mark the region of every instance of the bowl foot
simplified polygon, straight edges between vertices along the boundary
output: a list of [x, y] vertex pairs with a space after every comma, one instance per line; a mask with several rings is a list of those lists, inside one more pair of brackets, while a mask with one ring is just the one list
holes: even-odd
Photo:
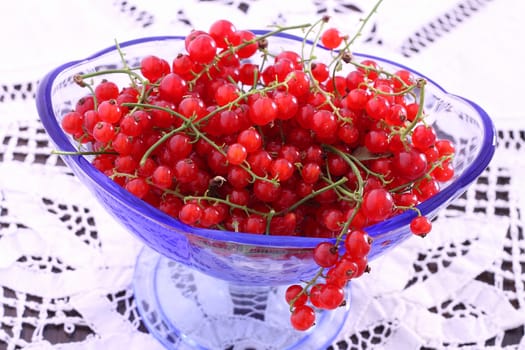
[[290, 311], [284, 299], [285, 286], [269, 287], [237, 285], [203, 274], [182, 264], [174, 262], [160, 255], [149, 248], [144, 248], [137, 259], [134, 280], [134, 291], [138, 309], [147, 328], [167, 349], [189, 350], [193, 349], [228, 350], [259, 350], [308, 349], [319, 350], [327, 347], [340, 331], [349, 313], [350, 299], [345, 306], [331, 311], [318, 313], [315, 327], [306, 332], [295, 331], [289, 324]]

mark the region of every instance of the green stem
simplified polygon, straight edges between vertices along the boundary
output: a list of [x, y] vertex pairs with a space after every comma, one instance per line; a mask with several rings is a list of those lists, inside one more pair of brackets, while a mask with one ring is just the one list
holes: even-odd
[[79, 76], [82, 80], [90, 78], [107, 74], [126, 74], [130, 76], [132, 76], [138, 80], [143, 84], [147, 83], [146, 82], [143, 77], [139, 74], [133, 71], [132, 69], [121, 68], [119, 69], [111, 69], [89, 73], [83, 74]]
[[383, 0], [378, 0], [372, 9], [368, 14], [361, 22], [362, 22], [356, 33], [354, 35], [348, 42], [347, 44], [342, 51], [349, 49], [357, 39], [357, 38], [361, 36], [364, 28], [371, 18], [375, 12], [376, 12]]
[[311, 192], [311, 193], [304, 197], [299, 200], [289, 207], [283, 210], [279, 211], [276, 215], [283, 215], [289, 212], [294, 210], [301, 205], [311, 199], [324, 192], [342, 185], [343, 184], [349, 180], [345, 177], [342, 177], [342, 178], [323, 187]]
[[420, 90], [420, 92], [418, 104], [418, 110], [415, 117], [414, 118], [411, 122], [401, 134], [401, 136], [402, 140], [406, 138], [406, 137], [423, 117], [424, 109], [425, 94], [425, 90], [426, 80], [424, 79], [418, 79], [416, 85]]
[[204, 201], [212, 203], [220, 203], [226, 205], [232, 209], [238, 209], [243, 211], [246, 213], [259, 215], [264, 217], [268, 215], [268, 213], [263, 212], [253, 209], [249, 208], [249, 207], [233, 203], [227, 199], [223, 199], [221, 198], [208, 196], [204, 195], [205, 196], [185, 196], [183, 199], [186, 201], [195, 200], [200, 201]]
[[183, 126], [173, 129], [170, 131], [163, 134], [154, 144], [149, 147], [143, 155], [139, 163], [140, 166], [143, 167], [148, 159], [156, 148], [157, 148], [169, 139], [170, 137], [186, 128], [186, 127], [183, 123]]

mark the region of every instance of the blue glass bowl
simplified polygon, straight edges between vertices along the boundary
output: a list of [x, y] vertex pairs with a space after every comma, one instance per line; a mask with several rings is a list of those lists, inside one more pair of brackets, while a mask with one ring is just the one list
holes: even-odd
[[[258, 286], [281, 286], [309, 279], [318, 269], [312, 259], [312, 249], [324, 239], [316, 238], [257, 235], [196, 228], [185, 225], [133, 196], [92, 166], [89, 157], [77, 155], [69, 155], [62, 158], [86, 187], [87, 186], [105, 208], [132, 233], [141, 239], [145, 245], [168, 261], [180, 263], [208, 276], [237, 285]], [[439, 137], [451, 139], [455, 144], [457, 153], [454, 159], [455, 177], [443, 186], [439, 193], [418, 206], [422, 214], [432, 217], [463, 193], [488, 165], [495, 151], [495, 132], [491, 120], [482, 108], [465, 98], [448, 93], [431, 79], [409, 68], [386, 59], [355, 53], [356, 59], [373, 59], [386, 69], [393, 72], [401, 68], [409, 70], [417, 77], [426, 78], [425, 108], [430, 117], [427, 121], [435, 127]], [[101, 69], [122, 67], [121, 59], [115, 47], [110, 47], [82, 60], [66, 63], [53, 70], [42, 79], [37, 92], [37, 108], [42, 122], [58, 151], [77, 152], [77, 143], [62, 131], [60, 124], [63, 114], [73, 108], [77, 100], [86, 94], [86, 90], [77, 85], [73, 78], [76, 74], [96, 71]], [[164, 36], [137, 39], [119, 44], [130, 66], [137, 66], [143, 56], [153, 53], [170, 61], [184, 48], [184, 36]], [[373, 260], [412, 236], [408, 226], [415, 212], [408, 211], [366, 229], [374, 239], [369, 259]], [[288, 34], [280, 34], [269, 39], [269, 49], [299, 49], [302, 39]], [[329, 56], [329, 52], [320, 47], [315, 51], [318, 57]], [[115, 75], [111, 77], [125, 85], [128, 78]], [[265, 31], [254, 31], [259, 35]]]

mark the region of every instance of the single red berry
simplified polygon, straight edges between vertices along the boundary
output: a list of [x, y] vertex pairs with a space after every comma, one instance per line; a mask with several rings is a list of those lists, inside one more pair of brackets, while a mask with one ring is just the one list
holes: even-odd
[[236, 29], [233, 23], [229, 21], [224, 19], [220, 19], [212, 23], [208, 31], [210, 36], [214, 39], [217, 44], [218, 48], [226, 48], [231, 45], [236, 31]]
[[410, 229], [413, 234], [420, 236], [424, 236], [430, 232], [432, 228], [432, 224], [430, 220], [425, 216], [416, 216], [410, 223]]
[[360, 258], [364, 256], [368, 255], [371, 249], [371, 239], [365, 231], [361, 230], [355, 230], [348, 233], [345, 239], [345, 248], [347, 253], [353, 257]]
[[151, 82], [155, 83], [164, 76], [170, 72], [170, 68], [168, 62], [163, 59], [153, 55], [149, 55], [142, 58], [140, 65], [142, 75]]
[[146, 179], [140, 178], [142, 177], [139, 177], [131, 179], [125, 184], [125, 189], [135, 196], [139, 198], [145, 198], [149, 191], [149, 186], [145, 180]]
[[159, 95], [161, 99], [177, 104], [181, 102], [182, 98], [187, 94], [188, 90], [186, 81], [177, 74], [173, 73], [169, 73], [162, 78], [159, 85]]
[[315, 79], [320, 83], [322, 83], [328, 79], [330, 73], [326, 64], [322, 62], [313, 62], [311, 66], [312, 74]]
[[200, 219], [202, 215], [202, 208], [198, 205], [194, 203], [187, 203], [182, 206], [182, 207], [179, 212], [178, 216], [179, 220], [184, 223], [190, 225], [195, 225]]
[[365, 147], [372, 153], [379, 153], [377, 154], [386, 153], [389, 149], [389, 136], [387, 132], [383, 130], [371, 130], [365, 134], [364, 143]]
[[312, 129], [318, 136], [323, 137], [333, 137], [336, 133], [338, 128], [336, 116], [331, 112], [327, 110], [319, 110], [313, 114], [312, 119], [312, 126], [311, 124]]
[[254, 182], [253, 187], [253, 194], [260, 200], [264, 202], [273, 202], [279, 197], [281, 190], [280, 186], [269, 181], [265, 180], [259, 180], [259, 179]]
[[116, 133], [115, 127], [111, 123], [103, 121], [99, 121], [95, 126], [93, 130], [93, 136], [95, 140], [104, 144], [109, 142], [113, 140], [115, 138], [117, 131]]
[[260, 149], [262, 145], [262, 138], [259, 132], [255, 128], [251, 127], [246, 129], [239, 133], [237, 138], [237, 142], [243, 145], [248, 153], [254, 152]]
[[116, 99], [118, 97], [119, 93], [119, 89], [117, 85], [113, 82], [105, 80], [102, 81], [102, 82], [95, 87], [95, 91], [94, 92], [98, 102], [100, 103], [100, 102], [112, 99]]
[[239, 89], [236, 84], [230, 83], [225, 83], [218, 87], [214, 95], [215, 100], [218, 106], [224, 106], [236, 100], [239, 96]]
[[364, 195], [362, 202], [361, 209], [366, 217], [370, 220], [374, 222], [378, 222], [386, 219], [392, 215], [394, 206], [393, 205], [393, 199], [391, 194], [386, 189], [382, 188], [377, 188], [371, 190]]
[[273, 179], [277, 179], [278, 181], [282, 182], [286, 181], [291, 178], [294, 173], [294, 167], [292, 163], [288, 160], [284, 158], [278, 158], [273, 160], [270, 168], [270, 172]]
[[421, 124], [415, 127], [412, 133], [411, 138], [413, 146], [417, 149], [423, 151], [435, 144], [437, 138], [436, 133], [433, 127]]
[[319, 301], [322, 308], [328, 310], [332, 310], [338, 307], [343, 303], [345, 295], [343, 288], [337, 286], [332, 284], [324, 284], [319, 292]]
[[262, 216], [255, 214], [250, 214], [246, 219], [244, 223], [244, 231], [248, 233], [250, 233], [261, 234], [265, 232], [266, 228], [266, 221]]
[[321, 168], [319, 164], [311, 162], [309, 162], [304, 165], [301, 170], [301, 175], [305, 183], [310, 184], [316, 183], [320, 177], [321, 175]]
[[301, 331], [306, 331], [314, 325], [315, 321], [315, 313], [313, 309], [309, 306], [305, 305], [301, 305], [293, 309], [290, 319], [291, 324], [294, 329]]
[[112, 142], [112, 146], [114, 150], [122, 156], [125, 155], [131, 155], [133, 151], [133, 137], [127, 135], [122, 132], [118, 132]]
[[98, 106], [97, 110], [100, 120], [110, 123], [115, 124], [120, 121], [122, 116], [122, 112], [120, 108], [114, 99], [106, 100], [101, 102]]
[[152, 175], [152, 181], [154, 185], [162, 189], [166, 189], [171, 187], [173, 180], [173, 174], [172, 169], [168, 167], [163, 165], [159, 165], [154, 171]]
[[431, 175], [435, 180], [440, 182], [444, 182], [448, 181], [452, 179], [455, 173], [454, 168], [451, 163], [450, 161], [444, 161], [431, 172]]
[[71, 134], [71, 135], [75, 135], [82, 132], [83, 130], [82, 128], [84, 123], [83, 120], [84, 119], [83, 115], [75, 111], [73, 111], [65, 114], [61, 122], [61, 125], [65, 132]]
[[211, 227], [218, 224], [221, 220], [221, 215], [218, 209], [214, 206], [207, 206], [203, 211], [199, 222], [200, 226], [205, 227]]
[[376, 80], [379, 74], [378, 71], [379, 68], [377, 62], [374, 61], [369, 59], [366, 59], [361, 62], [361, 66], [357, 68], [359, 69], [358, 70], [365, 74], [370, 80]]
[[200, 34], [193, 38], [189, 43], [187, 49], [190, 58], [196, 62], [204, 64], [211, 63], [216, 56], [217, 45], [214, 39], [208, 34]]
[[242, 144], [238, 143], [235, 143], [229, 146], [228, 147], [227, 154], [226, 156], [229, 163], [234, 165], [238, 165], [242, 163], [246, 160], [247, 155], [247, 151], [246, 149]]
[[328, 229], [332, 231], [337, 231], [341, 229], [341, 226], [344, 222], [344, 216], [341, 210], [340, 210], [336, 208], [329, 208], [324, 211], [322, 217], [322, 222], [325, 226]]
[[278, 113], [278, 109], [277, 105], [272, 98], [268, 97], [261, 97], [254, 102], [253, 103], [249, 111], [249, 116], [252, 122], [256, 125], [262, 126], [274, 121], [277, 117]]
[[344, 38], [344, 37], [337, 28], [329, 28], [322, 33], [321, 37], [321, 41], [324, 46], [329, 49], [336, 49], [342, 42]]
[[338, 260], [339, 256], [337, 248], [332, 243], [328, 242], [321, 242], [314, 248], [313, 257], [314, 261], [321, 267], [330, 267], [334, 265]]

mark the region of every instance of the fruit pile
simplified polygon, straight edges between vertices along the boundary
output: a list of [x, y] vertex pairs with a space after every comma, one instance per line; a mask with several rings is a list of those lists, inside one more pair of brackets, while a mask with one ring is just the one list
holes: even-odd
[[[348, 48], [353, 41], [335, 28], [327, 28], [328, 18], [323, 18], [313, 25], [297, 26], [313, 37], [313, 48], [330, 53], [330, 61], [320, 61], [312, 50], [305, 55], [299, 42], [296, 50], [270, 47], [268, 38], [291, 28], [280, 28], [258, 36], [251, 31], [238, 29], [228, 20], [218, 20], [206, 31], [194, 30], [185, 38], [185, 49], [170, 60], [152, 55], [141, 58], [140, 67], [129, 67], [123, 61], [123, 68], [78, 75], [75, 81], [90, 90], [62, 120], [61, 126], [80, 143], [89, 146], [93, 165], [135, 196], [188, 225], [253, 234], [305, 236], [331, 238], [315, 247], [313, 258], [320, 267], [319, 273], [305, 285], [291, 285], [285, 295], [291, 311], [291, 323], [296, 329], [306, 330], [316, 322], [314, 308], [333, 309], [344, 303], [344, 287], [350, 279], [358, 277], [366, 270], [371, 240], [364, 229], [369, 225], [383, 221], [405, 210], [413, 210], [417, 213], [410, 226], [415, 235], [426, 235], [431, 229], [431, 223], [415, 206], [437, 193], [441, 183], [450, 180], [455, 173], [451, 162], [455, 147], [450, 141], [438, 138], [432, 126], [426, 124], [423, 105], [425, 81], [414, 77], [407, 69], [388, 73], [373, 60], [355, 61]], [[127, 74], [131, 80], [129, 85], [119, 86], [109, 78], [114, 74]], [[94, 76], [105, 77], [95, 84], [87, 83]]]

